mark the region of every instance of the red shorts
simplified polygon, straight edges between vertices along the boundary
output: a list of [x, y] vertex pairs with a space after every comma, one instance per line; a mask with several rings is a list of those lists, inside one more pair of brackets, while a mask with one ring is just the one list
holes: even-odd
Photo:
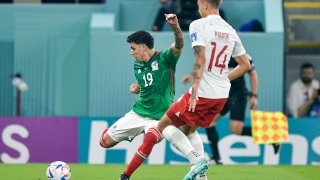
[[186, 125], [191, 126], [195, 126], [195, 125], [206, 128], [210, 125], [216, 115], [221, 111], [225, 104], [228, 98], [216, 99], [199, 98], [196, 105], [195, 112], [188, 111], [189, 105], [189, 100], [190, 96], [189, 92], [187, 92], [181, 97], [167, 110], [166, 115], [173, 121], [174, 125], [179, 126]]

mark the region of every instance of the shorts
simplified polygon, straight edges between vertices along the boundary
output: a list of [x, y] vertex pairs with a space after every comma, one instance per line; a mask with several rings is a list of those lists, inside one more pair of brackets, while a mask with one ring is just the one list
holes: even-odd
[[227, 100], [227, 98], [215, 99], [199, 98], [199, 101], [197, 101], [195, 112], [188, 111], [189, 105], [189, 100], [190, 96], [189, 92], [186, 92], [183, 96], [178, 99], [167, 111], [166, 113], [169, 118], [173, 121], [174, 125], [179, 126], [185, 125], [192, 126], [197, 126], [205, 128], [209, 126], [213, 120], [216, 115], [221, 111], [225, 104]]
[[153, 127], [157, 127], [158, 123], [158, 120], [155, 120], [147, 117], [143, 117], [139, 115], [132, 111], [131, 111], [127, 113], [126, 112], [125, 116], [116, 121], [108, 130], [107, 132], [108, 134], [114, 141], [119, 142], [126, 140], [131, 142], [135, 137], [142, 133], [143, 133], [147, 132], [149, 128]]
[[229, 97], [225, 105], [220, 113], [223, 116], [228, 112], [230, 111], [230, 120], [238, 120], [244, 122], [247, 103], [248, 99], [247, 98], [247, 94], [238, 94]]

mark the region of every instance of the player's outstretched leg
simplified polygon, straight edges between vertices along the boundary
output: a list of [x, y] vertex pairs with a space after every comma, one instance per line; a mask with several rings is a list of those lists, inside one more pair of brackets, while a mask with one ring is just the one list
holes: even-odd
[[138, 149], [134, 156], [131, 160], [127, 168], [124, 172], [125, 175], [129, 177], [136, 171], [136, 169], [140, 167], [144, 161], [144, 160], [148, 158], [151, 153], [152, 150], [156, 143], [158, 143], [162, 138], [162, 136], [160, 132], [154, 127], [153, 127], [149, 129], [145, 136], [143, 143]]
[[208, 164], [207, 160], [203, 159], [202, 159], [196, 163], [197, 164], [192, 165], [189, 171], [184, 178], [184, 180], [194, 180], [197, 175], [201, 173], [204, 173], [208, 168], [209, 167]]
[[[197, 131], [196, 131], [192, 133], [187, 136], [187, 137], [189, 140], [191, 144], [200, 155], [203, 159], [204, 157], [204, 148], [203, 143], [200, 136]], [[205, 172], [203, 173], [199, 173], [201, 174], [197, 175], [195, 179], [198, 180], [207, 180], [207, 177]]]
[[189, 140], [184, 133], [183, 133], [176, 127], [172, 125], [169, 125], [163, 128], [166, 124], [165, 120], [161, 119], [157, 128], [161, 131], [162, 128], [162, 135], [178, 150], [189, 160], [190, 164], [192, 164], [191, 168], [189, 172], [185, 178], [190, 179], [194, 179], [196, 175], [205, 171], [208, 167], [208, 163], [195, 149], [191, 144]]

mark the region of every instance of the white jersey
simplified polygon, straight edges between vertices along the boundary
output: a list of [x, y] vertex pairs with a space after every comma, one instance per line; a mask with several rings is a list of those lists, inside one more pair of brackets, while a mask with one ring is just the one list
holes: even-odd
[[228, 64], [231, 56], [234, 57], [240, 56], [246, 53], [241, 41], [233, 27], [231, 26], [218, 15], [209, 15], [209, 16], [194, 21], [190, 24], [189, 31], [192, 43], [192, 47], [197, 46], [205, 46], [205, 56], [206, 58], [204, 74], [199, 86], [198, 93], [199, 97], [207, 98], [211, 99], [228, 98], [229, 94], [230, 86], [230, 82], [228, 78]]
[[310, 87], [305, 87], [305, 86], [301, 80], [302, 79], [297, 79], [292, 85], [291, 83], [290, 89], [288, 95], [287, 102], [287, 106], [290, 114], [294, 117], [298, 117], [298, 108], [303, 105], [306, 101], [307, 97], [311, 98], [314, 89], [319, 89], [319, 81], [313, 79]]

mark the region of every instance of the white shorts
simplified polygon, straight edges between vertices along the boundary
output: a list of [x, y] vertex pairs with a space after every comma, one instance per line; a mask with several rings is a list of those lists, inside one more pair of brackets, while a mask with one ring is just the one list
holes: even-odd
[[158, 123], [158, 120], [155, 120], [147, 117], [143, 117], [139, 115], [132, 111], [131, 111], [127, 113], [126, 112], [125, 116], [116, 121], [108, 130], [107, 132], [108, 134], [114, 141], [119, 142], [124, 141], [122, 140], [127, 140], [131, 142], [135, 137], [142, 133], [143, 133], [147, 132], [149, 128], [154, 127], [156, 127]]

